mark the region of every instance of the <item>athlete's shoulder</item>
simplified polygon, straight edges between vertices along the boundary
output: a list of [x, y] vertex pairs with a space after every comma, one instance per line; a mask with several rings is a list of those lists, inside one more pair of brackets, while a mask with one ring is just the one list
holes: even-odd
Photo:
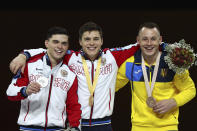
[[72, 50], [71, 50], [67, 50], [66, 54], [70, 55], [74, 53], [76, 52]]
[[138, 47], [139, 46], [136, 42], [135, 44], [130, 44], [126, 46], [122, 47], [111, 48], [110, 51], [121, 51], [129, 49], [134, 47]]
[[44, 52], [41, 53], [36, 55], [32, 57], [30, 57], [30, 60], [29, 58], [28, 63], [31, 63], [35, 62], [43, 57], [46, 53]]

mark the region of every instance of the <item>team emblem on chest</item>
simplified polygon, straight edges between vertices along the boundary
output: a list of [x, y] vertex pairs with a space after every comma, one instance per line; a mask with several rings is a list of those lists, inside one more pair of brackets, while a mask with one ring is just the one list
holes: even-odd
[[62, 77], [67, 77], [68, 73], [66, 70], [61, 70], [61, 73]]
[[101, 61], [102, 65], [105, 65], [106, 63], [106, 58], [102, 58]]
[[163, 68], [161, 70], [161, 75], [162, 77], [166, 77], [168, 70], [169, 69]]

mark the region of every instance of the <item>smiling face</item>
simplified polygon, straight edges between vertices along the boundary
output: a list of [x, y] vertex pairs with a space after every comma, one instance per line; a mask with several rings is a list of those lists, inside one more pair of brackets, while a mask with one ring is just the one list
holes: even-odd
[[48, 55], [53, 66], [53, 64], [58, 64], [63, 58], [67, 51], [69, 46], [68, 37], [67, 35], [63, 34], [54, 34], [56, 35], [52, 35], [49, 39], [45, 41], [45, 47], [46, 45]]
[[79, 42], [82, 47], [83, 50], [86, 54], [90, 60], [94, 60], [98, 55], [99, 54], [99, 50], [100, 50], [103, 43], [103, 39], [102, 39], [100, 34], [99, 31], [94, 30], [92, 31], [85, 31], [82, 35], [82, 37]]
[[155, 60], [159, 51], [159, 46], [162, 41], [162, 37], [160, 35], [159, 30], [158, 32], [157, 28], [149, 28], [143, 27], [139, 32], [139, 34], [137, 38], [137, 42], [141, 45], [140, 46], [142, 53], [143, 57], [147, 60], [150, 59]]

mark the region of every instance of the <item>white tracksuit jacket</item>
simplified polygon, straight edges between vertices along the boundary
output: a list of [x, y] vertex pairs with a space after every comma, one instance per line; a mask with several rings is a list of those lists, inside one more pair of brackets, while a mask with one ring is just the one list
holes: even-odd
[[[51, 127], [55, 126], [65, 128], [65, 120], [68, 118], [70, 125], [74, 127], [78, 127], [80, 122], [81, 116], [80, 104], [78, 102], [77, 90], [78, 86], [76, 75], [69, 69], [67, 65], [61, 62], [56, 66], [51, 69], [50, 61], [48, 57], [45, 53], [41, 53], [31, 58], [28, 62], [25, 69], [24, 73], [17, 76], [13, 79], [7, 90], [8, 99], [15, 101], [21, 100], [21, 105], [20, 114], [18, 120], [18, 124], [25, 126], [31, 125], [32, 126]], [[48, 77], [49, 82], [47, 86], [42, 88], [38, 93], [25, 97], [22, 91], [22, 89], [26, 87], [29, 83], [38, 79], [42, 75]]]

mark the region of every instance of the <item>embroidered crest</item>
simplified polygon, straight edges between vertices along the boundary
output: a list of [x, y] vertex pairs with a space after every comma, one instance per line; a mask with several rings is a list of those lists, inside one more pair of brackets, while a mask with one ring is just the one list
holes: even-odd
[[67, 77], [68, 73], [66, 70], [61, 70], [61, 74], [63, 77]]
[[106, 63], [106, 58], [102, 58], [101, 61], [102, 65], [105, 65]]
[[168, 70], [167, 68], [162, 68], [161, 71], [161, 75], [162, 77], [166, 77]]

